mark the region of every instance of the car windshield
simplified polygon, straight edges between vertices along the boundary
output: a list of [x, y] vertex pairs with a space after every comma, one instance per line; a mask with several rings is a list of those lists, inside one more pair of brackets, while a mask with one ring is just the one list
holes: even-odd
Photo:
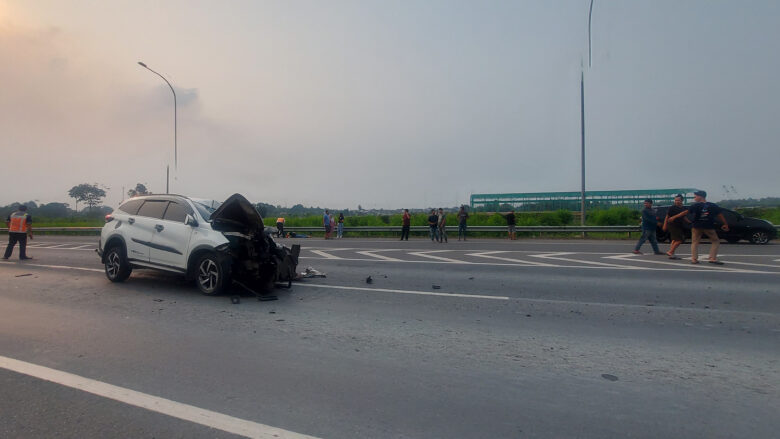
[[222, 203], [214, 200], [196, 199], [191, 199], [191, 200], [201, 216], [201, 217], [207, 221], [210, 221], [210, 216]]

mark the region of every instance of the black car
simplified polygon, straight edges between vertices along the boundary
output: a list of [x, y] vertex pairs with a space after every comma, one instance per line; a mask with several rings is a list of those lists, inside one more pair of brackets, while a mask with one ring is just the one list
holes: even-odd
[[[738, 213], [728, 209], [721, 208], [723, 214], [729, 226], [729, 231], [725, 231], [720, 228], [722, 224], [719, 219], [716, 219], [716, 229], [719, 237], [731, 243], [735, 243], [742, 239], [746, 240], [754, 244], [765, 244], [777, 237], [777, 230], [775, 226], [768, 221], [744, 216]], [[663, 224], [664, 219], [670, 206], [660, 206], [656, 208], [656, 215], [660, 224]], [[684, 236], [689, 240], [691, 236], [691, 217], [689, 214], [684, 226]], [[657, 237], [659, 241], [666, 241], [670, 240], [669, 233], [662, 230], [660, 226], [657, 229]], [[687, 209], [691, 206], [683, 206]]]

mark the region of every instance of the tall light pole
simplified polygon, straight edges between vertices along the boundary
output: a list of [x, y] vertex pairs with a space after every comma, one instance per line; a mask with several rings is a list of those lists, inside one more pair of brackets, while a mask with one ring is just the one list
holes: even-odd
[[[175, 169], [177, 172], [177, 100], [176, 95], [174, 89], [168, 80], [164, 76], [148, 67], [145, 63], [139, 61], [138, 64], [143, 67], [157, 75], [164, 80], [171, 90], [173, 94], [174, 102], [174, 155]], [[166, 173], [166, 193], [169, 193], [169, 171], [167, 166]]]
[[[585, 126], [584, 103], [584, 66], [581, 66], [581, 225], [584, 226], [586, 221], [586, 204], [585, 181]], [[588, 41], [589, 69], [592, 64], [591, 35], [591, 23], [594, 0], [591, 0], [590, 3], [588, 19]]]

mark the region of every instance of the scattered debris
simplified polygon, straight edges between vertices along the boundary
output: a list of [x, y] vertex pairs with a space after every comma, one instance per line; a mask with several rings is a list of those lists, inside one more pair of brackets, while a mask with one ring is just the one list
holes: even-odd
[[163, 299], [153, 299], [153, 301], [158, 302], [163, 302]]
[[326, 274], [312, 268], [312, 267], [308, 267], [296, 277], [296, 280], [306, 278], [325, 278]]
[[258, 297], [258, 301], [273, 301], [278, 300], [278, 297], [275, 295], [261, 295], [259, 296]]
[[286, 320], [284, 319], [278, 319], [275, 321], [279, 322], [283, 322]]
[[432, 288], [435, 289], [441, 289], [441, 286], [439, 285], [434, 285], [436, 284], [432, 285]]
[[366, 283], [369, 284], [371, 284], [373, 281], [371, 276], [369, 275], [366, 279]]
[[472, 277], [467, 278], [470, 280], [474, 280], [474, 279], [473, 275]]
[[32, 276], [32, 273], [27, 273], [23, 274], [17, 275], [14, 277], [21, 277]]
[[231, 296], [231, 303], [234, 304], [240, 304], [241, 300], [240, 301], [240, 296]]
[[384, 278], [388, 278], [388, 276], [386, 275], [384, 275]]
[[601, 377], [607, 380], [612, 381], [618, 381], [618, 377], [610, 374], [602, 374]]
[[526, 314], [526, 317], [532, 317], [532, 315], [530, 314]]

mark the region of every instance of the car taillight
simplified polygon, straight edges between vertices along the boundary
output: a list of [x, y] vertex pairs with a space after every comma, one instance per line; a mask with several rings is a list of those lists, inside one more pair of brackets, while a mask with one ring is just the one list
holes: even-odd
[[107, 214], [105, 217], [105, 222], [107, 223], [111, 222], [114, 218], [111, 214]]

